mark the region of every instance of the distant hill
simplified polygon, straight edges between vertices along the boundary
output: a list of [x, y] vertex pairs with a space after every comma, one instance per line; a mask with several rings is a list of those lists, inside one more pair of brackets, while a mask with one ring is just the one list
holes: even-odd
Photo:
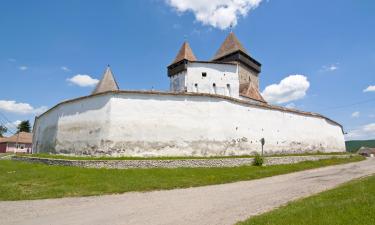
[[374, 147], [375, 149], [375, 140], [353, 140], [351, 141], [346, 141], [346, 148], [347, 152], [355, 152], [360, 148], [363, 146], [366, 147]]

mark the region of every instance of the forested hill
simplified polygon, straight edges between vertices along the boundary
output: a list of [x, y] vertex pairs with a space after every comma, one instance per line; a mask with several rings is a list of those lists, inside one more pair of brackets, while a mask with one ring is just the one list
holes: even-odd
[[351, 141], [346, 141], [346, 150], [349, 152], [355, 152], [360, 148], [363, 146], [366, 147], [374, 147], [375, 149], [375, 140], [353, 140]]

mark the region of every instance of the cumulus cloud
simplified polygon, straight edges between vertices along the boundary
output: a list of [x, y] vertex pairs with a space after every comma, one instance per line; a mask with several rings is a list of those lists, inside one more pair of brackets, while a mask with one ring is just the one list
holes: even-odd
[[353, 112], [351, 115], [351, 117], [356, 118], [358, 118], [360, 116], [360, 112], [356, 111], [357, 112]]
[[70, 72], [71, 70], [67, 67], [66, 66], [62, 66], [60, 69], [66, 72]]
[[88, 75], [84, 75], [78, 74], [72, 77], [67, 79], [68, 82], [72, 84], [77, 85], [81, 87], [91, 87], [96, 85], [99, 81], [98, 79], [95, 79]]
[[371, 123], [366, 125], [365, 125], [351, 131], [346, 134], [346, 139], [375, 139], [375, 123]]
[[363, 92], [375, 92], [375, 85], [372, 85], [368, 86], [365, 90], [364, 88]]
[[248, 12], [258, 7], [262, 0], [165, 0], [167, 4], [174, 8], [180, 13], [188, 12], [192, 12], [195, 16], [196, 20], [200, 22], [205, 25], [209, 25], [221, 29], [226, 29], [232, 26], [236, 26], [239, 18], [247, 16]]
[[302, 75], [291, 75], [281, 80], [280, 84], [273, 84], [266, 87], [262, 93], [262, 95], [268, 102], [280, 104], [289, 102], [301, 99], [306, 95], [306, 93], [310, 86], [310, 84], [306, 76]]
[[28, 67], [26, 66], [21, 66], [18, 68], [22, 71], [24, 71], [28, 69]]
[[20, 114], [35, 114], [37, 115], [42, 113], [47, 110], [47, 107], [45, 106], [40, 107], [36, 108], [27, 103], [21, 103], [11, 100], [0, 100], [0, 110], [2, 110], [8, 112]]

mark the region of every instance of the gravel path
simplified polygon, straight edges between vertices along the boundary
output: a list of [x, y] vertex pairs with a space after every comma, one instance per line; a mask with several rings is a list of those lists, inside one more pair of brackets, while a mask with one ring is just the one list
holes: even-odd
[[130, 225], [134, 224], [147, 225], [159, 224], [164, 225], [200, 225], [233, 224], [254, 215], [268, 211], [293, 200], [327, 190], [350, 180], [368, 175], [375, 174], [375, 159], [367, 159], [365, 161], [310, 170], [256, 180], [219, 185], [164, 191], [158, 191], [143, 193], [127, 193], [119, 195], [110, 195], [104, 196], [27, 201], [5, 202], [0, 202], [0, 224], [9, 225], [13, 224], [44, 225], [74, 225], [78, 224], [93, 225], [118, 225], [123, 224]]

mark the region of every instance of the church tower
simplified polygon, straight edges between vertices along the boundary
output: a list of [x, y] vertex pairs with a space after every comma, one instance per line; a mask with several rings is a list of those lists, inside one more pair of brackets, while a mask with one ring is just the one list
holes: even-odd
[[221, 46], [216, 53], [212, 61], [217, 62], [233, 62], [239, 65], [238, 77], [239, 75], [239, 89], [240, 95], [244, 97], [248, 97], [262, 102], [265, 102], [260, 94], [259, 89], [259, 75], [261, 71], [261, 64], [250, 56], [246, 49], [243, 46], [233, 32], [230, 32]]

